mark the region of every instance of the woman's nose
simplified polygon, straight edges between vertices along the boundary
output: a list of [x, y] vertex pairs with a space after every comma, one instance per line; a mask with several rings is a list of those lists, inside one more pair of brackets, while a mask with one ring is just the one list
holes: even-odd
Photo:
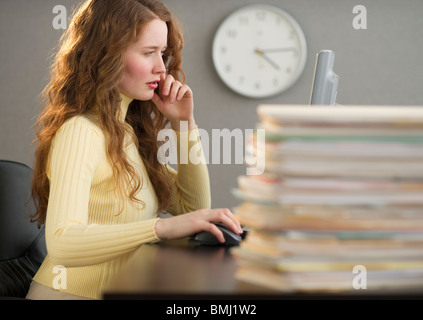
[[158, 74], [166, 73], [166, 67], [162, 56], [159, 56], [155, 65], [153, 73]]

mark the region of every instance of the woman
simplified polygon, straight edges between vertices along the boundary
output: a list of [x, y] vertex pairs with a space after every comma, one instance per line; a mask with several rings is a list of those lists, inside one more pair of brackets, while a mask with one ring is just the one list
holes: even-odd
[[[158, 132], [170, 125], [176, 136], [180, 152], [187, 152], [179, 141], [190, 136], [188, 148], [199, 141], [193, 110], [193, 94], [189, 86], [184, 83], [184, 75], [181, 68], [182, 33], [175, 19], [166, 7], [157, 0], [91, 0], [83, 3], [73, 18], [69, 28], [64, 36], [56, 58], [50, 82], [44, 91], [48, 97], [46, 106], [37, 123], [37, 143], [32, 195], [38, 209], [33, 218], [40, 224], [45, 223], [48, 255], [35, 276], [28, 294], [27, 299], [100, 299], [103, 288], [114, 274], [140, 245], [166, 239], [182, 238], [204, 230], [211, 232], [223, 242], [223, 234], [212, 222], [223, 222], [237, 233], [243, 232], [229, 209], [210, 209], [210, 196], [208, 172], [205, 164], [178, 164], [177, 171], [159, 163], [158, 152], [160, 145], [157, 140]], [[58, 281], [58, 266], [65, 266], [66, 283]], [[162, 220], [156, 216], [159, 211], [167, 211], [175, 216]], [[198, 141], [191, 141], [193, 133]]]

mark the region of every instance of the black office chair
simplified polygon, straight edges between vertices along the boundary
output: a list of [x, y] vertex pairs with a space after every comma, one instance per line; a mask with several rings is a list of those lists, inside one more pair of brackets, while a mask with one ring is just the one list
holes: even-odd
[[37, 271], [46, 255], [46, 250], [44, 234], [44, 225], [39, 229], [37, 223], [32, 223], [28, 215], [34, 212], [34, 202], [29, 202], [30, 196], [32, 173], [32, 169], [21, 163], [10, 161], [0, 160], [0, 297], [5, 298], [25, 298], [33, 277]]

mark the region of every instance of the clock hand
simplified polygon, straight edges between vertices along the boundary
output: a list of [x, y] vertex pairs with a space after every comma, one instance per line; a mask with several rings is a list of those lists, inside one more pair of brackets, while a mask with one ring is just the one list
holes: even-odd
[[284, 48], [276, 48], [266, 49], [262, 49], [261, 52], [266, 53], [283, 52], [285, 52], [292, 51], [296, 53], [297, 51], [298, 50], [294, 47], [286, 47]]
[[258, 49], [255, 49], [255, 53], [263, 57], [264, 61], [265, 60], [277, 70], [280, 70], [280, 67], [272, 60], [266, 55], [264, 54], [262, 50]]

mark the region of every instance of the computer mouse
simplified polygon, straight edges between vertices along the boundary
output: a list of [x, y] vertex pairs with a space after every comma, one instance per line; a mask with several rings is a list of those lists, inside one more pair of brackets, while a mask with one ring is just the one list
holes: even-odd
[[193, 236], [193, 240], [203, 245], [207, 245], [234, 246], [238, 246], [242, 240], [242, 236], [235, 233], [230, 230], [227, 226], [222, 223], [214, 223], [222, 232], [225, 238], [225, 242], [221, 243], [217, 238], [217, 237], [210, 232], [204, 231], [198, 233]]

